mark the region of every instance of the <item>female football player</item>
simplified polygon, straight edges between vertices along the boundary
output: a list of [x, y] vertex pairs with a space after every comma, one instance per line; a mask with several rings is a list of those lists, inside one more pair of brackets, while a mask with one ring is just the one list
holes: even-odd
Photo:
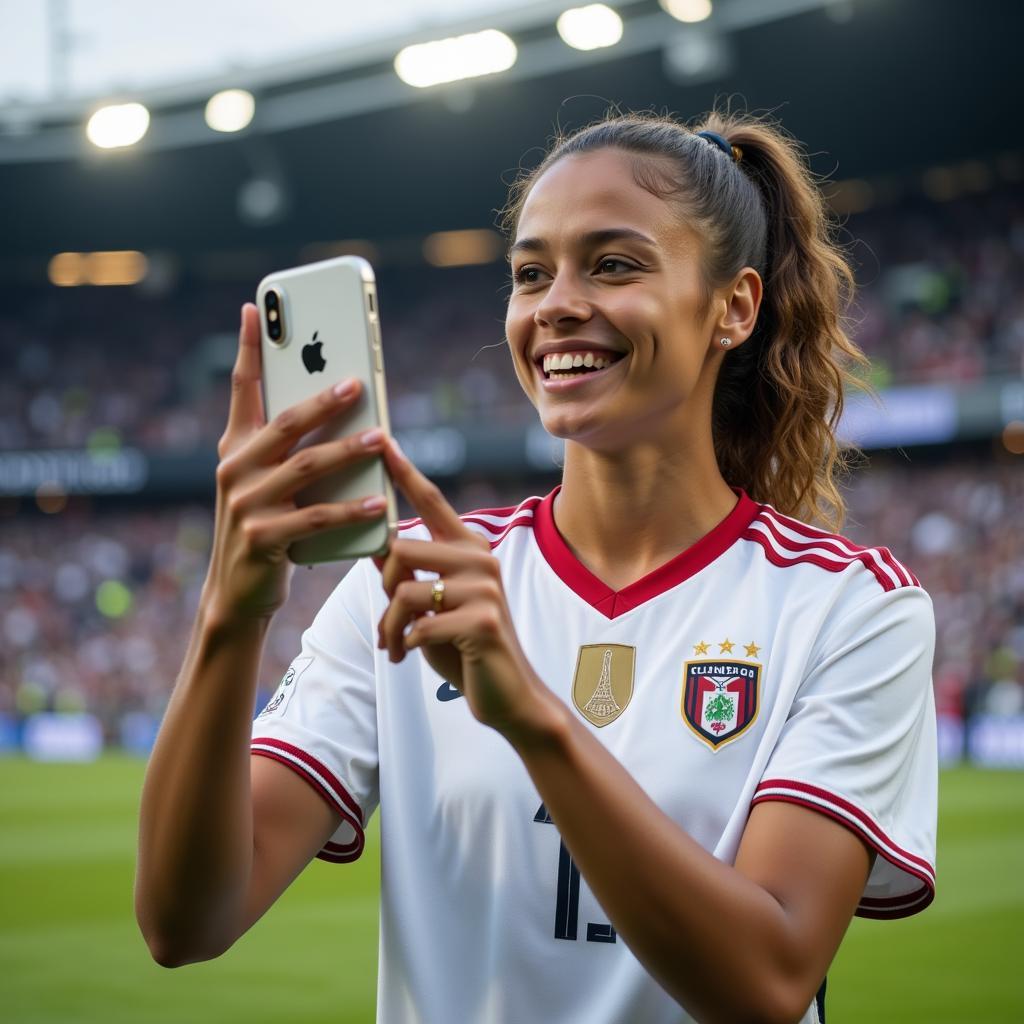
[[[886, 918], [920, 911], [933, 897], [936, 788], [934, 717], [930, 672], [935, 629], [928, 594], [886, 548], [861, 548], [840, 535], [842, 454], [834, 437], [852, 364], [864, 361], [843, 330], [853, 280], [800, 149], [777, 126], [749, 115], [712, 113], [693, 129], [665, 118], [617, 115], [562, 139], [514, 189], [506, 215], [513, 281], [505, 326], [515, 372], [547, 431], [566, 442], [561, 487], [513, 507], [460, 514], [379, 431], [292, 453], [301, 436], [359, 401], [359, 385], [339, 386], [265, 424], [260, 400], [258, 310], [245, 306], [228, 424], [220, 445], [214, 550], [192, 641], [151, 760], [142, 805], [136, 913], [156, 961], [171, 966], [218, 956], [259, 918], [314, 855], [341, 862], [360, 855], [365, 822], [380, 804], [382, 890], [379, 1022], [813, 1022], [823, 1018], [823, 980], [853, 914]], [[352, 505], [297, 508], [291, 497], [312, 478], [379, 453], [419, 518], [406, 525], [383, 560], [358, 562], [315, 618], [276, 696], [251, 725], [262, 639], [288, 591], [287, 545], [300, 536], [382, 514], [380, 495]]]

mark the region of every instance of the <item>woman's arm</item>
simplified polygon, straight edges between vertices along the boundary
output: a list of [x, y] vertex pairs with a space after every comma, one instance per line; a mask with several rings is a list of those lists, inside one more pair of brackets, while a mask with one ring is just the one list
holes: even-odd
[[803, 1017], [828, 969], [858, 903], [871, 865], [871, 853], [853, 833], [821, 814], [788, 804], [766, 803], [753, 808], [733, 867], [715, 858], [665, 815], [603, 745], [554, 697], [529, 726], [506, 734], [525, 764], [572, 857], [617, 931], [647, 969], [694, 1017], [708, 1024], [743, 1021], [792, 1022]]
[[204, 605], [198, 616], [189, 652], [169, 705], [147, 769], [141, 803], [135, 897], [136, 917], [155, 961], [170, 968], [219, 956], [268, 909], [340, 824], [328, 805], [299, 777], [279, 764], [249, 755], [249, 738], [264, 623], [216, 623]]
[[137, 920], [155, 959], [167, 967], [213, 957], [224, 951], [265, 911], [338, 826], [340, 819], [307, 785], [282, 766], [250, 758], [249, 741], [263, 641], [271, 618], [287, 597], [291, 569], [286, 550], [293, 540], [319, 531], [379, 517], [383, 507], [367, 508], [356, 502], [297, 508], [292, 495], [311, 480], [380, 451], [381, 439], [369, 444], [356, 437], [315, 445], [289, 455], [304, 434], [348, 410], [359, 400], [359, 386], [328, 390], [293, 407], [266, 424], [261, 400], [258, 310], [249, 303], [243, 309], [228, 425], [220, 442], [213, 552], [191, 643], [151, 756], [142, 795], [135, 900]]

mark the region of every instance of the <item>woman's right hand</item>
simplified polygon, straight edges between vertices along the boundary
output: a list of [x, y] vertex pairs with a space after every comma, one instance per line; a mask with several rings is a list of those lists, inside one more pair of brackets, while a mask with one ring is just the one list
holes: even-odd
[[358, 381], [345, 381], [287, 409], [267, 424], [262, 402], [259, 310], [248, 302], [243, 307], [238, 355], [231, 379], [231, 400], [227, 426], [218, 444], [219, 462], [216, 473], [216, 505], [213, 550], [204, 593], [207, 609], [218, 621], [227, 622], [267, 618], [286, 601], [292, 568], [286, 549], [297, 539], [344, 525], [379, 518], [386, 511], [383, 495], [347, 502], [295, 506], [294, 494], [319, 477], [382, 451], [385, 439], [379, 430], [306, 447], [289, 455], [305, 434], [334, 418], [348, 414], [359, 400], [361, 387]]

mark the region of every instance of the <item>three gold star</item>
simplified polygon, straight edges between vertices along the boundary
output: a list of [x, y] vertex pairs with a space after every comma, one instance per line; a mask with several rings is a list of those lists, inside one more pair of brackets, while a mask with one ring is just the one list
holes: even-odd
[[[743, 645], [747, 657], [753, 658], [757, 657], [761, 649], [757, 644], [752, 641], [749, 644]], [[710, 645], [706, 642], [702, 641], [694, 645], [694, 655], [708, 655]], [[720, 654], [725, 653], [732, 653], [735, 645], [732, 641], [726, 638], [726, 640], [718, 644], [720, 648]]]

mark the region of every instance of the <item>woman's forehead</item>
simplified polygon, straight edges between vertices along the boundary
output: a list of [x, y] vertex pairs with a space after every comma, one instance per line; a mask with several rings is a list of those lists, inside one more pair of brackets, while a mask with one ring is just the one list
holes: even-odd
[[542, 174], [528, 193], [517, 226], [517, 237], [544, 237], [568, 234], [578, 236], [587, 234], [590, 230], [614, 224], [635, 229], [659, 242], [668, 241], [667, 235], [676, 235], [682, 226], [677, 209], [670, 203], [637, 184], [634, 170], [637, 156], [613, 148], [563, 157]]

